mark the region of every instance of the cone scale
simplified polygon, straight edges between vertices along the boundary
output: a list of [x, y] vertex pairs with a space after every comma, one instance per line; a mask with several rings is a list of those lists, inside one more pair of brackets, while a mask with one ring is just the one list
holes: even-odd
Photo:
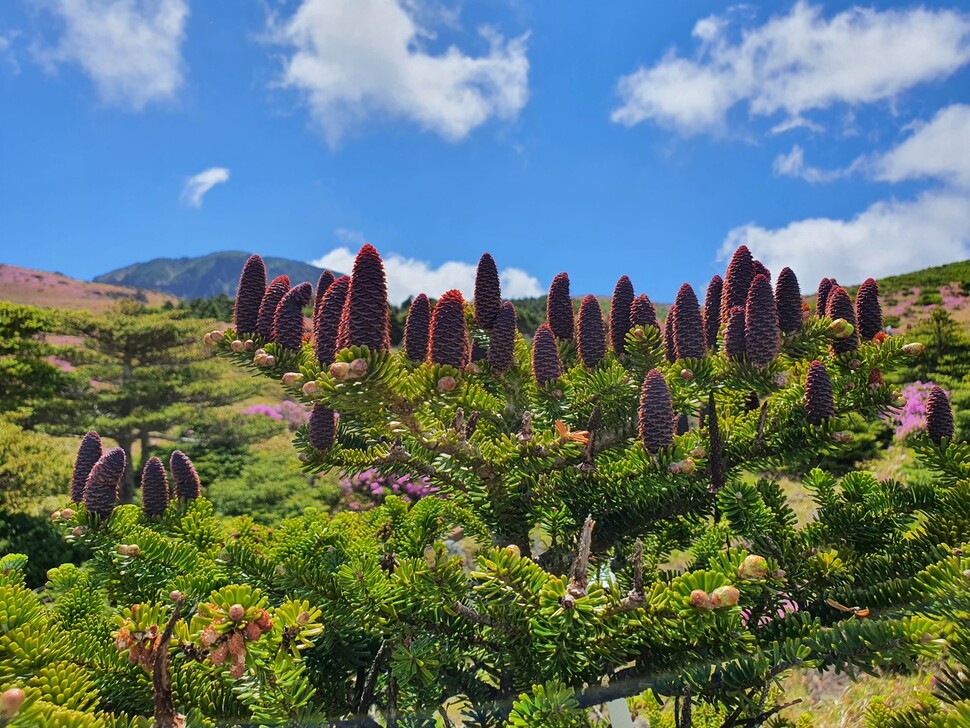
[[466, 330], [464, 312], [464, 300], [460, 291], [454, 289], [443, 294], [436, 304], [432, 315], [430, 328], [429, 355], [430, 361], [436, 364], [449, 365], [461, 370], [469, 363], [471, 350]]
[[579, 356], [586, 368], [594, 368], [602, 361], [606, 352], [606, 343], [605, 326], [601, 307], [595, 295], [587, 295], [583, 300], [580, 306], [577, 341]]
[[266, 267], [260, 255], [252, 255], [247, 259], [240, 276], [234, 307], [233, 321], [237, 335], [246, 334], [253, 334], [257, 332], [260, 307], [266, 288]]

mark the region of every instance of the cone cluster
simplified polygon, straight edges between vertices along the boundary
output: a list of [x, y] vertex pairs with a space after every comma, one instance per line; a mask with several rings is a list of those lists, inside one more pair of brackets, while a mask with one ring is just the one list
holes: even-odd
[[302, 344], [304, 325], [303, 309], [310, 304], [312, 296], [312, 286], [308, 281], [291, 288], [282, 298], [277, 308], [274, 320], [275, 340], [282, 348], [293, 351], [299, 350]]
[[606, 340], [604, 320], [601, 307], [595, 295], [587, 295], [580, 304], [577, 343], [579, 356], [587, 368], [594, 368], [602, 361], [606, 352]]
[[464, 312], [464, 300], [460, 291], [454, 289], [443, 294], [436, 304], [431, 318], [429, 352], [430, 360], [436, 364], [449, 365], [461, 370], [470, 362], [470, 345], [466, 330]]
[[476, 325], [481, 329], [489, 330], [493, 327], [495, 319], [502, 304], [499, 274], [494, 260], [490, 254], [486, 253], [481, 257], [477, 267], [474, 288], [474, 309]]
[[405, 325], [404, 344], [405, 351], [409, 359], [414, 362], [423, 362], [427, 356], [429, 341], [431, 318], [431, 304], [426, 294], [422, 293], [413, 299], [409, 309]]
[[532, 361], [533, 373], [538, 384], [543, 385], [556, 380], [562, 376], [562, 366], [555, 337], [549, 324], [541, 324], [537, 330], [533, 340]]
[[574, 316], [570, 291], [570, 284], [568, 274], [563, 272], [556, 275], [551, 283], [547, 298], [547, 322], [558, 340], [572, 340], [574, 336]]
[[260, 307], [266, 288], [266, 267], [260, 255], [252, 255], [247, 259], [240, 276], [234, 308], [233, 320], [237, 336], [244, 333], [251, 334], [256, 333]]
[[83, 438], [77, 452], [73, 472], [70, 492], [72, 503], [81, 503], [84, 497], [85, 484], [91, 471], [102, 455], [102, 442], [97, 432], [89, 431]]

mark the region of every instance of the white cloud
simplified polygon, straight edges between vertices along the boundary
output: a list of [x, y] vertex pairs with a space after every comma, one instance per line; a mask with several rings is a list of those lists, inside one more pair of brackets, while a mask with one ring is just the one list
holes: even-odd
[[200, 208], [206, 193], [216, 185], [226, 183], [230, 177], [230, 170], [223, 167], [212, 167], [188, 178], [185, 183], [181, 196], [182, 203], [195, 208]]
[[801, 178], [811, 183], [830, 182], [837, 179], [849, 176], [867, 164], [865, 158], [859, 158], [847, 167], [828, 170], [806, 165], [804, 159], [804, 151], [797, 143], [788, 154], [781, 154], [776, 157], [773, 163], [773, 171], [775, 175]]
[[181, 51], [189, 9], [187, 0], [47, 0], [46, 5], [63, 25], [63, 32], [56, 47], [38, 50], [38, 59], [52, 70], [60, 63], [77, 64], [93, 82], [104, 103], [140, 111], [148, 104], [172, 99], [183, 82], [183, 62]]
[[813, 218], [793, 222], [782, 228], [768, 229], [751, 223], [729, 231], [720, 251], [719, 259], [727, 259], [738, 245], [746, 244], [757, 258], [775, 272], [788, 265], [796, 272], [804, 290], [811, 290], [823, 276], [834, 277], [844, 284], [858, 283], [870, 276], [877, 277], [894, 274], [970, 258], [970, 197], [961, 191], [934, 190], [922, 193], [913, 201], [879, 201], [849, 220]]
[[799, 0], [788, 14], [771, 18], [761, 26], [745, 29], [738, 40], [728, 37], [728, 23], [706, 18], [696, 23], [693, 34], [701, 43], [695, 58], [682, 57], [672, 50], [652, 67], [642, 67], [617, 82], [621, 103], [610, 116], [614, 122], [631, 127], [648, 119], [688, 135], [723, 128], [728, 110], [745, 101], [750, 115], [769, 116], [783, 111], [792, 119], [787, 128], [794, 128], [805, 111], [827, 108], [838, 103], [853, 105], [888, 100], [921, 83], [946, 77], [970, 61], [970, 16], [954, 10], [917, 8], [884, 11], [855, 7], [824, 19], [821, 7]]
[[491, 118], [512, 119], [525, 105], [528, 98], [526, 36], [506, 40], [492, 28], [479, 29], [489, 48], [486, 55], [472, 56], [453, 45], [434, 55], [425, 48], [425, 42], [435, 36], [422, 22], [438, 21], [453, 25], [454, 19], [425, 0], [303, 0], [294, 14], [283, 23], [270, 22], [270, 37], [287, 49], [280, 85], [299, 91], [330, 144], [336, 144], [346, 131], [371, 116], [407, 119], [450, 140], [457, 142]]
[[[430, 297], [437, 298], [447, 290], [458, 288], [468, 300], [473, 297], [476, 264], [459, 261], [448, 261], [436, 267], [427, 262], [391, 253], [382, 256], [387, 279], [389, 301], [398, 304], [410, 297], [425, 293]], [[500, 273], [503, 297], [507, 299], [540, 296], [545, 293], [536, 278], [519, 268], [504, 268]], [[347, 273], [351, 272], [356, 254], [348, 247], [338, 247], [310, 263], [317, 266]]]
[[877, 159], [872, 165], [874, 177], [882, 181], [897, 182], [909, 179], [932, 178], [970, 190], [970, 105], [954, 104], [940, 110], [930, 122], [915, 129], [914, 133], [897, 146]]
[[13, 41], [20, 34], [16, 31], [12, 31], [6, 34], [0, 32], [0, 60], [6, 64], [10, 72], [15, 75], [19, 74], [20, 70], [19, 64], [13, 52]]

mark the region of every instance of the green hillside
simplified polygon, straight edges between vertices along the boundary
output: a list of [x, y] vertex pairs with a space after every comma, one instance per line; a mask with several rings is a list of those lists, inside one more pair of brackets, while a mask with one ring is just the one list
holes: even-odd
[[[238, 251], [224, 251], [198, 257], [170, 258], [159, 258], [142, 263], [138, 263], [97, 276], [95, 282], [112, 284], [165, 292], [182, 298], [213, 297], [222, 294], [234, 296], [240, 273], [249, 253]], [[269, 278], [287, 274], [293, 284], [308, 280], [315, 285], [322, 269], [303, 262], [277, 257], [264, 257]]]

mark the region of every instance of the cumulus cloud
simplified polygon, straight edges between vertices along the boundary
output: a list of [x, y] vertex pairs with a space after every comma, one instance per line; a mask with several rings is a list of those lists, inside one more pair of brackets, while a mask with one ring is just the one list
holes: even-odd
[[59, 64], [77, 65], [93, 82], [102, 100], [108, 104], [141, 111], [148, 103], [172, 100], [183, 81], [183, 63], [181, 52], [189, 10], [187, 0], [46, 0], [45, 5], [62, 24], [63, 31], [55, 47], [38, 50], [37, 54], [40, 61], [52, 70]]
[[803, 113], [839, 104], [856, 105], [892, 99], [918, 84], [946, 77], [970, 61], [970, 15], [954, 10], [919, 7], [886, 11], [855, 7], [826, 19], [820, 6], [800, 1], [787, 14], [773, 17], [760, 26], [744, 29], [737, 40], [729, 35], [729, 22], [724, 18], [705, 18], [695, 25], [693, 34], [700, 44], [695, 57], [682, 57], [672, 50], [653, 66], [640, 68], [617, 82], [621, 103], [612, 113], [612, 121], [629, 127], [649, 120], [688, 135], [723, 128], [728, 111], [737, 104], [746, 103], [749, 114], [763, 117], [785, 112], [792, 123], [774, 126], [775, 132], [806, 124]]
[[212, 167], [188, 178], [185, 183], [181, 196], [182, 203], [191, 207], [200, 208], [206, 193], [216, 185], [226, 183], [230, 177], [230, 170], [223, 167]]
[[796, 272], [805, 290], [811, 290], [822, 277], [835, 277], [843, 284], [858, 283], [870, 276], [879, 277], [970, 258], [970, 198], [960, 191], [934, 190], [925, 192], [912, 201], [878, 201], [851, 219], [813, 218], [793, 222], [784, 227], [769, 229], [749, 223], [729, 232], [720, 250], [719, 259], [727, 259], [739, 244], [744, 244], [774, 272], [788, 265]]
[[862, 156], [846, 167], [827, 170], [807, 165], [804, 158], [804, 151], [797, 143], [788, 154], [781, 154], [776, 157], [773, 163], [773, 172], [778, 176], [786, 176], [800, 178], [812, 183], [823, 183], [846, 177], [865, 167], [869, 162]]
[[930, 122], [916, 128], [910, 136], [897, 146], [872, 162], [873, 177], [882, 181], [895, 182], [911, 179], [930, 178], [970, 190], [970, 106], [963, 104], [955, 104], [941, 109]]
[[[473, 297], [476, 264], [459, 261], [448, 261], [434, 267], [426, 261], [410, 258], [394, 253], [382, 254], [388, 285], [388, 294], [390, 302], [397, 304], [420, 293], [424, 293], [435, 299], [447, 290], [458, 288], [468, 300]], [[535, 277], [518, 268], [504, 268], [500, 273], [503, 297], [507, 299], [539, 296], [545, 293]], [[350, 273], [357, 253], [350, 248], [342, 245], [310, 263], [320, 267]]]
[[493, 27], [478, 30], [489, 48], [484, 55], [472, 55], [453, 45], [440, 53], [429, 53], [425, 42], [435, 37], [427, 24], [436, 20], [451, 25], [457, 20], [426, 0], [303, 0], [289, 20], [271, 22], [270, 38], [286, 50], [280, 85], [298, 91], [331, 145], [336, 144], [348, 128], [372, 116], [406, 119], [449, 140], [457, 142], [491, 118], [512, 119], [525, 105], [528, 97], [526, 35], [506, 41]]

